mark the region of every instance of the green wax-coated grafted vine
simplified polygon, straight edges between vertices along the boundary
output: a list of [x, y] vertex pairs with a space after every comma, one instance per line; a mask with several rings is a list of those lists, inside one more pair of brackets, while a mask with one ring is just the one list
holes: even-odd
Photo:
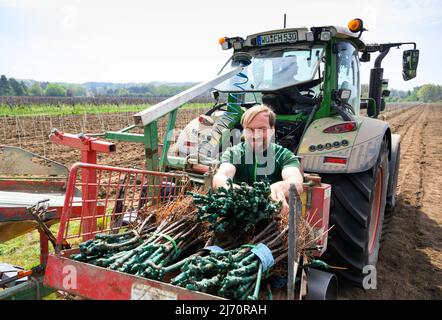
[[251, 248], [237, 248], [232, 250], [221, 252], [212, 251], [206, 256], [196, 256], [186, 259], [182, 265], [180, 274], [171, 280], [171, 284], [177, 285], [185, 288], [191, 290], [214, 294], [231, 299], [254, 300], [258, 299], [259, 285], [264, 278], [262, 272], [262, 266], [257, 256], [251, 252]]
[[222, 233], [230, 231], [233, 229], [240, 229], [246, 232], [252, 227], [262, 220], [273, 217], [279, 210], [281, 206], [281, 202], [273, 202], [270, 197], [271, 191], [269, 183], [263, 182], [255, 182], [252, 187], [242, 182], [239, 188], [233, 188], [233, 180], [227, 179], [228, 189], [221, 187], [215, 193], [211, 192], [207, 195], [203, 195], [192, 193], [194, 203], [198, 209], [197, 218], [200, 221], [208, 221], [211, 225], [212, 230], [218, 233]]
[[197, 229], [198, 225], [185, 218], [182, 218], [176, 222], [168, 221], [162, 221], [158, 227], [148, 227], [149, 232], [138, 231], [132, 230], [122, 234], [97, 234], [93, 240], [89, 240], [80, 244], [80, 253], [72, 255], [71, 258], [75, 260], [139, 276], [157, 280], [161, 279], [164, 275], [164, 269], [179, 257], [182, 251], [199, 242]]

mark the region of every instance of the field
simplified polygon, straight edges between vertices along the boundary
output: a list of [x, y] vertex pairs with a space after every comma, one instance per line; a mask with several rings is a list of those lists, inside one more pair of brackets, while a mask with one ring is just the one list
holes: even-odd
[[[52, 129], [56, 128], [64, 132], [73, 134], [84, 133], [94, 134], [123, 129], [133, 124], [133, 115], [138, 111], [145, 109], [147, 105], [135, 107], [127, 105], [118, 107], [125, 109], [131, 108], [131, 111], [117, 112], [117, 107], [111, 108], [107, 106], [94, 107], [93, 112], [67, 115], [65, 109], [72, 109], [68, 106], [54, 111], [52, 106], [45, 107], [39, 106], [34, 106], [40, 113], [44, 110], [50, 114], [26, 115], [18, 114], [12, 115], [2, 114], [0, 107], [0, 145], [17, 146], [59, 162], [68, 166], [80, 160], [80, 152], [70, 148], [53, 144], [48, 137]], [[122, 143], [113, 141], [117, 144], [117, 154], [107, 155], [99, 154], [99, 163], [117, 166], [127, 166], [143, 168], [144, 162], [144, 150], [143, 145], [134, 143]], [[176, 129], [183, 129], [186, 124], [206, 110], [211, 104], [190, 104], [177, 112]], [[163, 116], [158, 123], [159, 142], [163, 141], [165, 131], [168, 118]], [[85, 106], [74, 106], [79, 110], [84, 110]], [[135, 130], [130, 132], [143, 132]]]
[[[340, 299], [442, 299], [442, 215], [439, 207], [442, 202], [440, 188], [442, 181], [440, 174], [442, 167], [441, 151], [442, 139], [442, 105], [432, 104], [389, 105], [381, 117], [390, 123], [393, 132], [401, 134], [401, 162], [398, 185], [398, 198], [397, 207], [384, 235], [377, 269], [378, 277], [377, 290], [364, 291], [340, 282]], [[133, 112], [73, 115], [0, 116], [0, 144], [19, 146], [65, 164], [69, 165], [79, 160], [79, 152], [62, 146], [53, 145], [48, 138], [51, 128], [57, 128], [68, 133], [100, 133], [105, 131], [121, 129], [133, 123], [132, 118]], [[26, 264], [30, 266], [38, 261], [38, 239], [35, 234], [29, 234], [0, 246], [0, 261]], [[142, 167], [144, 159], [143, 149], [141, 145], [117, 142], [117, 153], [110, 156], [99, 156], [99, 163], [120, 166]], [[191, 109], [181, 110], [177, 118], [177, 127], [182, 128], [193, 118], [204, 110], [204, 105]], [[165, 119], [159, 122], [160, 137], [164, 135]]]

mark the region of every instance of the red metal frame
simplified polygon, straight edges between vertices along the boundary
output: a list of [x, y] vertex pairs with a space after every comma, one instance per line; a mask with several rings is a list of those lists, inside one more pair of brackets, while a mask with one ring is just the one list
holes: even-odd
[[[97, 152], [104, 153], [116, 152], [116, 144], [100, 140], [96, 138], [88, 137], [84, 135], [75, 135], [67, 133], [55, 129], [51, 132], [50, 139], [51, 141], [57, 144], [64, 145], [78, 149], [81, 151], [81, 163], [97, 164]], [[85, 188], [87, 189], [82, 191], [82, 196], [85, 201], [83, 203], [86, 207], [86, 211], [91, 211], [95, 208], [90, 207], [91, 203], [97, 198], [96, 189], [94, 188]], [[94, 185], [97, 183], [95, 170], [85, 170], [82, 174], [82, 181], [84, 185]], [[88, 230], [93, 230], [95, 227], [93, 220], [86, 220], [84, 227]]]
[[323, 248], [318, 252], [314, 252], [313, 255], [317, 257], [322, 255], [326, 251], [327, 247], [330, 208], [331, 190], [331, 185], [318, 182], [316, 185], [308, 186], [310, 185], [304, 185], [303, 200], [303, 210], [307, 221], [309, 221], [311, 226], [313, 226], [321, 236], [318, 240], [317, 244]]
[[[165, 202], [172, 201], [184, 192], [189, 180], [186, 175], [121, 168], [80, 163], [76, 163], [71, 168], [63, 210], [57, 240], [57, 249], [64, 240], [73, 240], [81, 237], [85, 239], [91, 238], [97, 233], [118, 231], [122, 226], [122, 217], [126, 212], [132, 218], [132, 212], [142, 206], [154, 209]], [[80, 252], [78, 248], [66, 250], [59, 250], [49, 255], [45, 275], [45, 285], [54, 288], [91, 299], [200, 299], [220, 299], [222, 298], [198, 292], [192, 291], [165, 283], [115, 271], [76, 261], [69, 258], [72, 254]], [[75, 188], [81, 188], [84, 194], [84, 190], [92, 188], [97, 196], [93, 202], [85, 196], [81, 201], [82, 213], [78, 218], [70, 214], [77, 204], [73, 195]], [[80, 179], [83, 171], [96, 174], [96, 184], [83, 183]], [[87, 219], [101, 220], [101, 225], [89, 223], [95, 227], [91, 229], [82, 227]], [[79, 226], [74, 227], [75, 221], [79, 222]], [[77, 246], [71, 243], [72, 247]]]
[[63, 145], [75, 148], [81, 150], [81, 161], [87, 163], [96, 163], [96, 158], [97, 152], [102, 153], [110, 153], [116, 151], [116, 144], [100, 140], [96, 138], [88, 137], [84, 135], [75, 135], [67, 133], [54, 129], [50, 136], [50, 140], [56, 144]]
[[[117, 232], [122, 226], [125, 214], [129, 220], [135, 218], [136, 211], [146, 204], [153, 209], [157, 208], [161, 203], [171, 201], [184, 192], [189, 180], [185, 175], [115, 167], [82, 163], [76, 163], [71, 168], [60, 225], [57, 241], [57, 246], [70, 239], [81, 238], [85, 240], [93, 238], [95, 234], [106, 232]], [[75, 189], [82, 189], [82, 199], [77, 201], [74, 196]], [[79, 179], [85, 175], [94, 175], [93, 183]], [[76, 206], [81, 206], [83, 212], [77, 217], [73, 213]], [[71, 227], [77, 221], [79, 226]], [[95, 198], [91, 199], [91, 194], [95, 194]], [[97, 221], [100, 224], [98, 228]]]
[[64, 251], [59, 255], [50, 254], [46, 268], [44, 285], [90, 299], [99, 300], [210, 300], [224, 300], [223, 298], [199, 292], [193, 291], [166, 283], [140, 277], [103, 268], [72, 260], [68, 258], [71, 254], [79, 252], [77, 250]]

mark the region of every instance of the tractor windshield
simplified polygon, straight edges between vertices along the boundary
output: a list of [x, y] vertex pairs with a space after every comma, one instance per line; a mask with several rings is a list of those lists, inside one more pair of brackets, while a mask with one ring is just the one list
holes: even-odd
[[[253, 56], [250, 65], [246, 67], [242, 73], [227, 80], [216, 87], [217, 91], [228, 92], [253, 91], [272, 91], [297, 84], [307, 82], [312, 80], [317, 76], [321, 60], [325, 51], [322, 45], [312, 47], [270, 48], [253, 49], [247, 52]], [[231, 58], [222, 69], [220, 74], [226, 72], [236, 66], [236, 62]]]

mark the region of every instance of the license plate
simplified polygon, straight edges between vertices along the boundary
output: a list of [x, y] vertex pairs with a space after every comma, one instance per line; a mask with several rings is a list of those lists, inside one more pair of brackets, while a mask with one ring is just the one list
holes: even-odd
[[288, 43], [292, 43], [297, 41], [297, 32], [287, 32], [285, 33], [280, 33], [265, 35], [259, 35], [257, 38], [257, 42], [259, 46], [269, 45], [271, 44]]

